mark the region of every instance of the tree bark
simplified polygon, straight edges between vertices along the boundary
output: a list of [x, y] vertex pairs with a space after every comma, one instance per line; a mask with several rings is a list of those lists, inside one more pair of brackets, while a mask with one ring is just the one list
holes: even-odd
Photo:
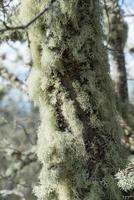
[[128, 28], [122, 16], [121, 10], [119, 5], [118, 0], [105, 0], [106, 5], [107, 13], [109, 20], [107, 29], [109, 29], [107, 35], [108, 33], [108, 39], [109, 39], [108, 43], [110, 44], [112, 57], [113, 57], [111, 66], [113, 73], [113, 79], [115, 83], [115, 90], [118, 96], [122, 102], [124, 102], [128, 101], [128, 92], [127, 79], [127, 75], [125, 63], [124, 47], [126, 43], [127, 37]]
[[[124, 165], [124, 160], [119, 140], [120, 128], [117, 123], [113, 89], [107, 69], [107, 54], [103, 45], [102, 37], [100, 9], [99, 0], [56, 0], [50, 7], [49, 11], [34, 24], [29, 30], [29, 34], [34, 65], [29, 80], [29, 92], [31, 97], [40, 108], [41, 120], [41, 124], [38, 131], [38, 143], [37, 154], [39, 159], [42, 164], [42, 169], [40, 175], [40, 185], [35, 188], [35, 192], [39, 200], [43, 199], [64, 200], [73, 200], [78, 199], [89, 200], [98, 200], [102, 199], [109, 200], [121, 200], [123, 197], [117, 186], [113, 175]], [[22, 17], [27, 21], [37, 14], [41, 9], [50, 4], [50, 1], [24, 0], [21, 7], [23, 11]]]

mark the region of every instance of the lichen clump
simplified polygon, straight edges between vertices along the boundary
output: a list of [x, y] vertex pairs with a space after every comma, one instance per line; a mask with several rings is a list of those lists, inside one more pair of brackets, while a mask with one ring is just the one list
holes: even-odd
[[132, 162], [133, 163], [129, 163], [125, 169], [121, 170], [119, 170], [117, 174], [115, 176], [118, 182], [118, 186], [123, 190], [126, 192], [131, 191], [132, 191], [133, 188], [134, 190], [134, 163]]

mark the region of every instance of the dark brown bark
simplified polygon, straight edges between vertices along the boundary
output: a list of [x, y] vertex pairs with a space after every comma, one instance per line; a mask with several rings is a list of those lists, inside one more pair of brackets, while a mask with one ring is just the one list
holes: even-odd
[[125, 58], [124, 54], [123, 49], [120, 49], [120, 50], [113, 53], [113, 57], [114, 61], [112, 64], [114, 65], [112, 67], [117, 69], [116, 73], [117, 73], [116, 77], [118, 77], [114, 79], [115, 83], [115, 89], [117, 94], [121, 100], [123, 102], [128, 101], [128, 92], [127, 77], [126, 66], [125, 62]]

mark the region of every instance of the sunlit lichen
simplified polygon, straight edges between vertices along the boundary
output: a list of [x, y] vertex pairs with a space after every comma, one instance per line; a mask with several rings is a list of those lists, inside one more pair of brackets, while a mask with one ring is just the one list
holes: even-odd
[[[105, 151], [100, 148], [107, 142], [106, 151], [112, 151], [108, 146], [110, 142], [106, 140], [106, 136], [112, 137], [111, 131], [115, 132], [118, 125], [114, 119], [115, 111], [112, 100], [112, 91], [109, 96], [109, 91], [112, 90], [106, 68], [107, 63], [106, 54], [103, 48], [102, 41], [102, 34], [99, 19], [99, 6], [98, 1], [88, 0], [71, 0], [68, 2], [64, 0], [57, 0], [49, 10], [29, 29], [29, 33], [34, 64], [29, 81], [29, 92], [32, 99], [36, 102], [40, 109], [41, 123], [38, 132], [38, 141], [37, 154], [39, 159], [42, 164], [42, 169], [40, 175], [40, 185], [35, 188], [35, 192], [39, 200], [73, 200], [77, 200], [82, 198], [86, 200], [90, 197], [91, 200], [94, 199], [93, 193], [98, 189], [99, 181], [97, 186], [91, 182], [90, 177], [92, 173], [99, 177], [100, 176], [99, 167], [106, 155]], [[43, 7], [48, 5], [51, 1], [24, 0], [21, 8], [26, 9], [27, 14], [25, 18], [28, 19], [40, 11]], [[96, 197], [101, 199], [102, 187]], [[103, 162], [104, 167], [109, 168], [108, 162]], [[109, 162], [113, 163], [112, 157], [110, 157]], [[98, 172], [95, 171], [98, 167]], [[117, 169], [115, 168], [111, 173]]]

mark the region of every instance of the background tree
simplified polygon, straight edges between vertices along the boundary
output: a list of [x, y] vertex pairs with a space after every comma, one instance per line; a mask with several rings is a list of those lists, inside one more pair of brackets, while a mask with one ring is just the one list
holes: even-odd
[[108, 50], [110, 50], [109, 63], [110, 61], [110, 70], [112, 78], [114, 82], [115, 89], [116, 95], [116, 103], [118, 112], [120, 116], [120, 123], [123, 128], [122, 143], [132, 152], [133, 150], [133, 142], [134, 144], [133, 135], [133, 130], [134, 126], [133, 121], [133, 107], [130, 102], [128, 98], [128, 89], [127, 76], [125, 58], [124, 49], [127, 39], [128, 28], [127, 24], [124, 20], [123, 11], [120, 6], [118, 0], [103, 0], [104, 21], [105, 27], [106, 42], [107, 44]]
[[114, 71], [113, 75], [113, 79], [115, 83], [115, 90], [117, 94], [121, 101], [121, 102], [125, 102], [128, 101], [128, 94], [127, 75], [125, 63], [125, 60], [124, 49], [127, 39], [128, 26], [127, 25], [122, 15], [122, 12], [119, 5], [119, 1], [117, 0], [104, 0], [105, 4], [105, 10], [107, 18], [107, 39], [108, 45], [110, 45], [112, 57], [112, 62], [111, 67], [113, 72]]

